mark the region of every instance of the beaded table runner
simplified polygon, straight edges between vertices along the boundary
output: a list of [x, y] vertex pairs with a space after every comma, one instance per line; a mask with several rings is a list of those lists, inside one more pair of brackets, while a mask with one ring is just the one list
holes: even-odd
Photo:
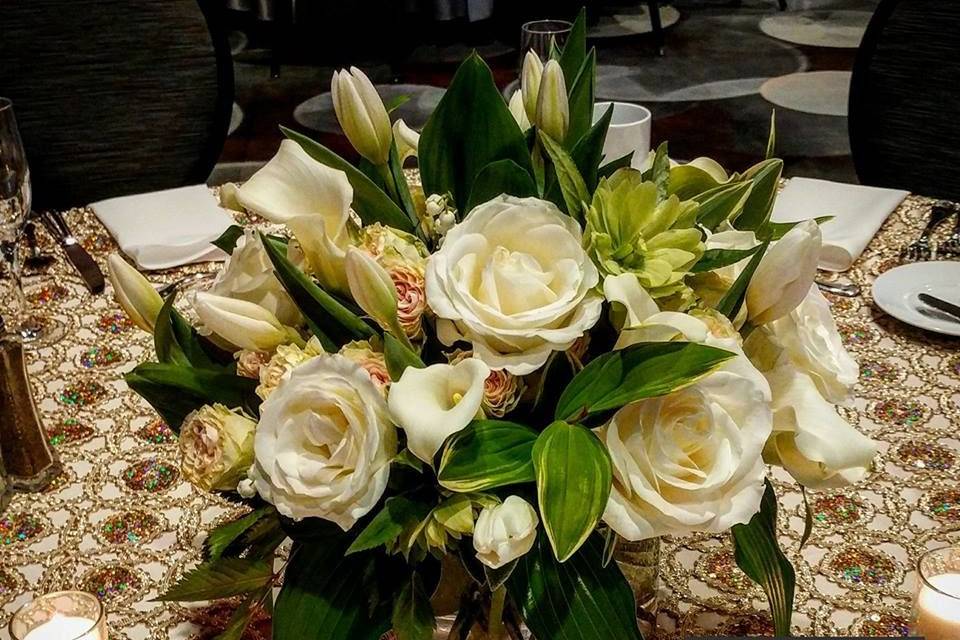
[[[125, 387], [120, 375], [152, 355], [152, 338], [129, 323], [108, 292], [92, 298], [62, 258], [50, 273], [28, 281], [28, 298], [62, 339], [28, 346], [28, 368], [49, 440], [61, 457], [65, 471], [43, 494], [17, 495], [0, 521], [0, 639], [12, 612], [35, 594], [66, 588], [81, 588], [98, 594], [107, 608], [111, 640], [210, 638], [227, 623], [232, 605], [196, 606], [149, 602], [197, 559], [206, 530], [238, 512], [230, 503], [190, 487], [178, 474], [176, 438], [145, 402]], [[913, 330], [873, 309], [868, 283], [880, 273], [896, 265], [898, 250], [919, 232], [934, 201], [912, 196], [890, 218], [847, 277], [865, 286], [862, 298], [831, 298], [844, 342], [862, 366], [854, 406], [841, 409], [845, 417], [881, 443], [873, 474], [853, 490], [807, 492], [814, 514], [812, 537], [798, 556], [804, 511], [797, 485], [778, 474], [784, 544], [799, 572], [795, 632], [805, 635], [905, 635], [913, 582], [912, 564], [925, 549], [960, 541], [960, 342]], [[724, 537], [701, 535], [663, 541], [660, 637], [675, 637], [704, 632], [763, 636], [771, 631], [763, 594], [734, 565], [731, 546]], [[88, 208], [67, 211], [67, 219], [82, 242], [102, 266], [115, 245]], [[149, 275], [156, 282], [177, 280], [187, 273], [217, 268], [203, 265]], [[247, 638], [269, 638], [268, 621], [262, 620], [248, 631]]]

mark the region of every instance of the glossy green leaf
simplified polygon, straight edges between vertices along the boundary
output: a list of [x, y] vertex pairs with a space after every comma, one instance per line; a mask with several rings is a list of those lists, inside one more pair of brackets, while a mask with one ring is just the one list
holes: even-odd
[[154, 344], [157, 360], [161, 363], [185, 366], [192, 366], [183, 350], [178, 343], [172, 326], [173, 318], [171, 314], [176, 297], [175, 290], [167, 296], [155, 321], [154, 336]]
[[734, 355], [730, 352], [706, 345], [683, 342], [657, 342], [632, 345], [624, 349], [603, 354], [586, 365], [565, 388], [558, 402], [555, 413], [556, 419], [572, 422], [594, 413], [618, 408], [641, 399], [661, 396], [692, 384], [718, 367]]
[[383, 507], [354, 541], [347, 550], [345, 554], [349, 555], [389, 544], [398, 539], [403, 532], [417, 526], [430, 512], [433, 505], [402, 496], [395, 496], [386, 500]]
[[418, 156], [423, 187], [426, 194], [452, 194], [457, 207], [463, 213], [466, 209], [475, 178], [485, 166], [498, 160], [511, 160], [532, 175], [530, 156], [524, 136], [498, 90], [488, 66], [474, 53], [461, 64], [443, 97], [422, 131], [418, 149]]
[[710, 249], [706, 250], [698, 261], [690, 270], [693, 273], [698, 273], [710, 271], [735, 264], [757, 252], [761, 245], [756, 246], [748, 249]]
[[668, 195], [671, 176], [670, 163], [667, 143], [663, 142], [658, 147], [656, 151], [650, 172], [651, 174], [650, 178], [656, 185], [658, 202], [664, 200]]
[[802, 550], [811, 536], [813, 527], [813, 512], [810, 506], [807, 493], [804, 486], [800, 485], [801, 494], [803, 499], [804, 511], [804, 528], [799, 543], [798, 552]]
[[585, 427], [556, 421], [541, 433], [534, 444], [532, 454], [537, 486], [539, 506], [545, 531], [558, 560], [563, 563], [573, 555], [587, 539], [598, 523], [607, 503], [612, 484], [612, 464], [607, 450], [594, 433]]
[[535, 637], [552, 640], [644, 640], [637, 625], [633, 592], [616, 563], [604, 567], [602, 561], [603, 540], [595, 533], [567, 562], [561, 564], [555, 558], [548, 542], [540, 535], [530, 552], [523, 556], [507, 582], [508, 592], [521, 613], [523, 619]]
[[534, 481], [534, 473], [531, 454], [534, 443], [537, 439], [537, 432], [527, 427], [513, 422], [494, 420], [479, 420], [470, 423], [467, 427], [449, 437], [444, 446], [438, 472], [439, 484], [452, 491], [463, 492], [481, 491], [508, 485]]
[[756, 251], [750, 261], [717, 305], [716, 310], [732, 321], [736, 318], [744, 302], [748, 286], [770, 243], [765, 241]]
[[538, 131], [539, 137], [544, 149], [549, 157], [562, 195], [563, 204], [567, 213], [576, 217], [580, 212], [583, 204], [589, 202], [590, 198], [584, 180], [572, 159], [562, 147], [547, 134], [542, 131]]
[[[756, 232], [758, 239], [775, 241], [780, 239], [788, 232], [803, 221], [775, 223], [769, 221]], [[833, 219], [835, 216], [821, 216], [813, 219], [817, 224], [821, 225]]]
[[629, 167], [631, 166], [635, 151], [632, 151], [619, 158], [608, 161], [606, 164], [602, 165], [598, 171], [599, 178], [608, 178], [619, 169]]
[[164, 601], [192, 602], [231, 597], [253, 591], [262, 587], [273, 579], [272, 567], [267, 561], [236, 558], [221, 558], [201, 564], [187, 573], [156, 600]]
[[760, 510], [747, 524], [733, 525], [732, 530], [736, 563], [751, 580], [760, 585], [766, 593], [777, 636], [789, 636], [793, 609], [796, 578], [794, 568], [780, 548], [777, 537], [777, 498], [771, 483], [767, 480]]
[[586, 10], [582, 8], [572, 26], [559, 58], [559, 63], [564, 75], [565, 83], [569, 91], [582, 67], [587, 55], [586, 46]]
[[592, 126], [595, 101], [596, 57], [596, 49], [592, 49], [584, 59], [572, 85], [568, 85], [568, 91], [569, 121], [567, 134], [563, 142], [565, 148], [571, 149]]
[[309, 327], [328, 351], [335, 351], [344, 344], [352, 340], [369, 338], [374, 335], [373, 329], [346, 307], [316, 284], [310, 277], [289, 261], [284, 253], [279, 247], [262, 237], [264, 246], [273, 265], [277, 276], [305, 318]]
[[387, 101], [384, 105], [388, 113], [391, 113], [398, 108], [411, 100], [412, 96], [408, 94], [403, 94], [395, 96]]
[[482, 168], [474, 180], [465, 214], [478, 205], [504, 194], [520, 197], [537, 196], [537, 189], [533, 177], [524, 169], [513, 160], [506, 159], [493, 162]]
[[752, 189], [738, 216], [732, 221], [735, 228], [742, 230], [755, 230], [759, 229], [768, 222], [778, 193], [783, 166], [783, 161], [778, 159], [771, 159], [762, 161], [745, 172], [743, 178], [752, 182]]
[[424, 588], [423, 581], [415, 571], [401, 589], [395, 600], [392, 616], [392, 627], [397, 640], [432, 640], [434, 630], [436, 626], [436, 620], [429, 596]]
[[[176, 289], [168, 295], [155, 321], [154, 344], [158, 361], [162, 363], [220, 370], [227, 370], [230, 366], [217, 363], [210, 355], [216, 347], [196, 331], [173, 306], [176, 299]], [[226, 360], [232, 365], [233, 361], [232, 355], [226, 354], [230, 357]]]
[[767, 144], [765, 152], [765, 159], [773, 159], [775, 155], [776, 141], [776, 110], [772, 108], [771, 113], [769, 132]]
[[698, 195], [716, 188], [721, 185], [714, 177], [699, 167], [690, 164], [676, 165], [670, 169], [669, 194], [676, 195], [681, 200], [695, 199]]
[[395, 139], [391, 144], [388, 165], [390, 175], [393, 185], [393, 190], [396, 195], [396, 201], [405, 213], [411, 224], [418, 229], [419, 218], [409, 190], [409, 186], [403, 170], [402, 162], [399, 156]]
[[287, 128], [280, 127], [286, 137], [298, 143], [310, 157], [328, 166], [345, 172], [354, 192], [352, 208], [366, 225], [378, 222], [404, 231], [413, 232], [415, 227], [403, 210], [379, 187], [361, 171], [326, 147], [308, 137]]
[[233, 252], [240, 237], [244, 236], [244, 229], [238, 225], [231, 225], [216, 239], [210, 243], [219, 248], [229, 255]]
[[570, 154], [586, 185], [588, 193], [593, 193], [597, 186], [599, 179], [599, 171], [603, 156], [602, 152], [613, 110], [612, 104], [604, 114], [575, 144]]
[[712, 231], [725, 221], [737, 216], [746, 202], [752, 189], [753, 182], [748, 181], [738, 183], [726, 184], [713, 188], [693, 197], [700, 204], [697, 216], [697, 222], [702, 226]]
[[389, 333], [384, 333], [384, 356], [388, 372], [392, 381], [398, 381], [407, 367], [422, 368], [426, 366], [418, 354], [411, 350], [399, 340]]
[[204, 556], [208, 559], [219, 559], [229, 547], [243, 536], [256, 523], [273, 510], [270, 506], [257, 509], [237, 519], [218, 526], [209, 532], [203, 544]]

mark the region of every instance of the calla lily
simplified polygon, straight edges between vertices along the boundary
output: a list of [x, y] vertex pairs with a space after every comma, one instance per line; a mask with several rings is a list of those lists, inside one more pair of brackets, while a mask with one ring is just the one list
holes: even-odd
[[637, 277], [632, 273], [625, 273], [615, 276], [609, 275], [604, 278], [603, 285], [604, 296], [610, 303], [617, 303], [625, 309], [625, 316], [620, 326], [624, 329], [628, 329], [638, 326], [647, 318], [659, 312], [657, 304], [646, 290], [641, 286]]
[[558, 142], [563, 141], [566, 135], [569, 123], [569, 107], [565, 82], [562, 69], [557, 61], [551, 60], [544, 67], [537, 99], [536, 120], [537, 127]]
[[369, 78], [360, 70], [352, 66], [349, 71], [343, 70], [334, 73], [331, 88], [333, 103], [337, 117], [346, 136], [357, 151], [364, 157], [375, 165], [385, 165], [388, 161], [392, 138], [392, 134], [389, 117], [383, 102]]
[[791, 229], [774, 245], [766, 252], [748, 286], [746, 300], [750, 322], [758, 326], [782, 318], [794, 310], [806, 297], [814, 281], [822, 242], [821, 232], [815, 220], [807, 220]]
[[508, 107], [515, 120], [522, 131], [526, 131], [532, 126], [526, 113], [523, 101], [522, 90], [515, 90], [508, 103]]
[[393, 332], [398, 325], [397, 307], [398, 301], [395, 285], [389, 274], [368, 253], [352, 247], [346, 252], [345, 267], [350, 292], [357, 304], [385, 330]]
[[541, 84], [543, 69], [543, 64], [538, 55], [531, 50], [526, 53], [523, 64], [521, 76], [521, 98], [528, 122], [532, 122], [536, 120], [538, 97]]
[[398, 119], [393, 125], [393, 134], [397, 147], [401, 165], [409, 157], [417, 157], [420, 134], [408, 126], [402, 119]]
[[256, 304], [246, 301], [201, 292], [196, 294], [193, 305], [204, 328], [230, 343], [242, 349], [265, 351], [269, 351], [284, 343], [300, 340], [292, 329], [284, 326], [271, 312]]
[[108, 275], [114, 290], [115, 298], [133, 322], [141, 329], [153, 333], [157, 317], [163, 305], [163, 300], [151, 284], [143, 275], [115, 252], [108, 257]]
[[307, 264], [308, 271], [314, 275], [323, 287], [339, 293], [348, 293], [349, 289], [345, 269], [344, 260], [352, 238], [356, 234], [357, 226], [350, 218], [347, 210], [342, 215], [304, 216], [289, 219], [286, 224], [296, 238]]
[[242, 206], [273, 222], [283, 223], [297, 216], [313, 215], [338, 220], [347, 217], [353, 196], [353, 190], [344, 172], [327, 166], [311, 158], [300, 145], [291, 140], [284, 140], [275, 156], [237, 190], [236, 198]]
[[490, 372], [489, 367], [479, 359], [469, 358], [454, 365], [438, 364], [423, 368], [408, 367], [399, 380], [392, 385], [388, 400], [391, 417], [406, 432], [408, 449], [420, 460], [430, 463], [448, 436], [461, 430], [475, 418], [480, 410], [484, 392], [484, 383]]

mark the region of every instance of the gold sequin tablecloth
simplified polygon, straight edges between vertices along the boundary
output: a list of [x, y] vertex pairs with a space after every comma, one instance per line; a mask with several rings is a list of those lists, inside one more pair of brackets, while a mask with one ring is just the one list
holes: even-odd
[[[131, 325], [108, 294], [91, 297], [68, 266], [60, 260], [52, 273], [28, 282], [29, 299], [65, 337], [53, 343], [28, 346], [29, 370], [45, 427], [66, 471], [43, 494], [17, 495], [0, 521], [0, 624], [4, 629], [11, 612], [36, 593], [78, 587], [99, 594], [107, 608], [112, 640], [210, 637], [229, 617], [229, 605], [194, 607], [149, 602], [198, 557], [200, 544], [208, 528], [237, 512], [231, 504], [193, 488], [178, 476], [176, 440], [148, 405], [125, 387], [121, 374], [152, 355], [152, 338]], [[813, 537], [797, 557], [804, 511], [797, 485], [778, 475], [785, 544], [798, 569], [796, 632], [813, 635], [905, 635], [914, 575], [909, 569], [923, 550], [960, 540], [960, 341], [940, 338], [905, 326], [873, 309], [868, 286], [860, 299], [831, 298], [844, 341], [859, 362], [862, 371], [854, 405], [840, 411], [881, 444], [875, 472], [855, 490], [808, 492], [814, 515]], [[677, 637], [703, 631], [758, 635], [771, 631], [762, 594], [736, 567], [726, 538], [705, 535], [665, 540], [662, 549], [661, 637]], [[898, 250], [920, 231], [933, 200], [911, 196], [888, 221], [848, 277], [864, 285], [895, 264]], [[76, 209], [66, 214], [78, 237], [102, 265], [115, 245], [88, 209]], [[157, 282], [178, 279], [187, 269], [152, 275]], [[266, 623], [254, 626], [248, 638], [266, 637]]]

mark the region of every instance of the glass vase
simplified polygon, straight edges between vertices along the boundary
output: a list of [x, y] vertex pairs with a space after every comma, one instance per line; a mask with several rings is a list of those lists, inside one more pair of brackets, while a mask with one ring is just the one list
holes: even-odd
[[658, 604], [658, 597], [660, 562], [660, 538], [653, 538], [636, 542], [631, 542], [620, 539], [614, 555], [615, 560], [632, 588], [636, 602], [638, 622], [645, 637], [649, 637], [655, 629]]

